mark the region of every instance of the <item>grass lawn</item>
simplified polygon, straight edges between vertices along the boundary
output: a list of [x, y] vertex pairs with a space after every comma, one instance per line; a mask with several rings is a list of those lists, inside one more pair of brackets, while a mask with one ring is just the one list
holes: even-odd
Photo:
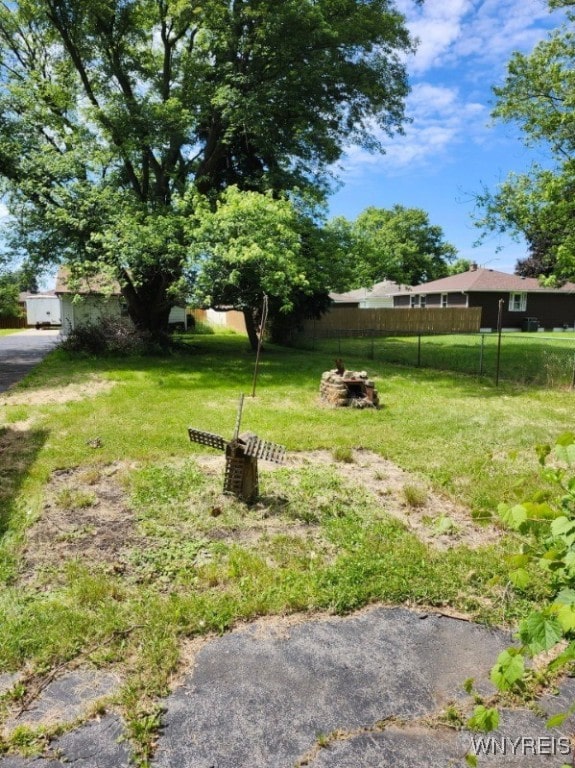
[[[345, 358], [364, 357], [382, 365], [386, 363], [454, 371], [480, 375], [491, 381], [495, 379], [497, 364], [498, 334], [493, 333], [452, 335], [412, 337], [342, 338], [318, 339], [312, 343], [316, 351]], [[551, 333], [522, 333], [506, 332], [502, 334], [500, 361], [500, 379], [523, 384], [533, 384], [552, 388], [570, 386], [575, 379], [575, 333], [570, 331]]]
[[26, 329], [18, 328], [20, 329], [0, 329], [0, 337], [15, 334], [21, 332]]
[[[246, 398], [242, 427], [285, 446], [296, 461], [276, 470], [260, 465], [261, 500], [250, 508], [222, 494], [223, 455], [188, 442], [188, 425], [232, 437], [239, 393], [251, 393], [254, 360], [241, 336], [188, 336], [188, 349], [168, 357], [92, 359], [55, 352], [0, 404], [0, 673], [23, 670], [23, 679], [0, 699], [0, 716], [7, 717], [11, 707], [58, 665], [88, 664], [113, 668], [125, 682], [117, 698], [145, 763], [158, 725], [159, 702], [177, 665], [182, 639], [225, 630], [241, 619], [300, 611], [348, 612], [370, 602], [432, 606], [464, 612], [483, 621], [511, 625], [547, 592], [543, 581], [521, 594], [509, 590], [505, 554], [511, 544], [490, 518], [499, 502], [518, 500], [542, 486], [534, 445], [550, 441], [572, 423], [573, 393], [566, 390], [529, 389], [505, 382], [499, 387], [470, 377], [378, 364], [377, 360], [354, 358], [353, 365], [375, 377], [383, 406], [380, 410], [328, 409], [317, 402], [321, 372], [333, 366], [332, 353], [268, 348], [263, 355], [256, 399]], [[33, 730], [0, 739], [0, 749], [31, 750], [42, 742], [42, 734]], [[392, 462], [406, 473], [393, 491], [386, 463], [365, 465], [363, 457]], [[401, 516], [387, 514], [393, 501]], [[460, 535], [467, 524], [476, 535]], [[434, 507], [420, 511], [433, 495]], [[450, 511], [458, 508], [467, 522]]]

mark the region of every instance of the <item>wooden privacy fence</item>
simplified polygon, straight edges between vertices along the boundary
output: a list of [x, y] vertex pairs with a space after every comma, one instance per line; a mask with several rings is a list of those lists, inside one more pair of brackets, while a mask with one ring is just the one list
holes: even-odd
[[342, 334], [353, 336], [367, 334], [380, 335], [422, 335], [464, 333], [475, 333], [480, 330], [481, 316], [481, 308], [396, 308], [362, 309], [351, 307], [334, 307], [319, 320], [309, 320], [305, 321], [302, 333], [319, 338]]
[[0, 317], [0, 329], [14, 329], [23, 328], [27, 327], [27, 321], [25, 317]]

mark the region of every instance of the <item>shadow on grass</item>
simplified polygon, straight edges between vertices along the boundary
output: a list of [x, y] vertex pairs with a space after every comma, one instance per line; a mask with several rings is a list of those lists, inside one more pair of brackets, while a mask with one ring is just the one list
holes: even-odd
[[22, 484], [30, 467], [35, 461], [38, 453], [46, 441], [49, 434], [47, 430], [18, 430], [8, 427], [0, 427], [0, 544], [7, 531], [18, 527], [15, 519], [17, 511], [16, 500]]
[[[160, 356], [96, 357], [56, 350], [26, 379], [23, 388], [29, 391], [39, 388], [66, 386], [69, 382], [80, 383], [96, 376], [108, 376], [115, 380], [128, 381], [142, 373], [150, 375], [166, 390], [183, 390], [206, 386], [214, 390], [235, 388], [238, 392], [251, 393], [256, 357], [243, 336], [217, 335], [186, 336], [172, 353]], [[520, 396], [527, 390], [545, 388], [543, 384], [528, 380], [518, 381], [507, 375], [503, 364], [500, 385], [496, 388], [492, 375], [481, 376], [470, 371], [439, 369], [424, 364], [418, 368], [405, 361], [389, 361], [351, 355], [343, 360], [349, 368], [365, 370], [377, 380], [381, 392], [387, 381], [408, 380], [451, 390], [454, 395], [489, 398]], [[314, 392], [318, 390], [322, 372], [335, 366], [333, 350], [306, 350], [266, 345], [261, 357], [257, 389], [292, 388]], [[543, 350], [532, 345], [530, 365], [524, 365], [516, 355], [513, 366], [524, 371], [545, 370]]]

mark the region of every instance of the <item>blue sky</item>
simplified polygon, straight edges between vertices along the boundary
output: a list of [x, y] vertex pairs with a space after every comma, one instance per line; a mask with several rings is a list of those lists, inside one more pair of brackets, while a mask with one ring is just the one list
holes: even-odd
[[543, 150], [526, 149], [513, 125], [492, 122], [490, 115], [494, 101], [492, 86], [503, 82], [507, 62], [513, 50], [528, 51], [562, 20], [559, 13], [550, 14], [545, 0], [425, 0], [424, 6], [416, 6], [413, 0], [396, 0], [396, 5], [405, 16], [412, 34], [420, 40], [416, 54], [407, 63], [412, 91], [407, 102], [407, 113], [413, 121], [405, 127], [405, 135], [384, 140], [386, 155], [371, 155], [358, 148], [350, 148], [337, 173], [344, 185], [330, 198], [330, 216], [341, 215], [353, 220], [367, 206], [390, 208], [395, 204], [423, 209], [428, 212], [431, 223], [442, 227], [446, 240], [456, 246], [460, 256], [497, 270], [513, 272], [516, 259], [524, 257], [527, 247], [506, 237], [490, 237], [479, 247], [472, 247], [480, 233], [473, 225], [474, 196], [485, 186], [493, 190], [511, 171], [522, 172], [535, 159], [544, 159]]

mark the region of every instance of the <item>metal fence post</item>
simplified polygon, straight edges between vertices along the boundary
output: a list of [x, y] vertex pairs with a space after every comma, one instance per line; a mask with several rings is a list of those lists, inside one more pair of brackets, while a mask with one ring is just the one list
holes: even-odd
[[503, 308], [504, 300], [500, 298], [498, 306], [498, 345], [497, 350], [496, 373], [496, 378], [495, 383], [497, 387], [499, 383], [500, 369], [501, 346], [502, 334], [502, 320]]
[[479, 372], [479, 376], [483, 376], [484, 354], [484, 346], [485, 334], [481, 333], [480, 334], [481, 341], [480, 348], [480, 353]]
[[417, 367], [421, 367], [421, 334], [418, 334], [418, 346], [417, 363]]

